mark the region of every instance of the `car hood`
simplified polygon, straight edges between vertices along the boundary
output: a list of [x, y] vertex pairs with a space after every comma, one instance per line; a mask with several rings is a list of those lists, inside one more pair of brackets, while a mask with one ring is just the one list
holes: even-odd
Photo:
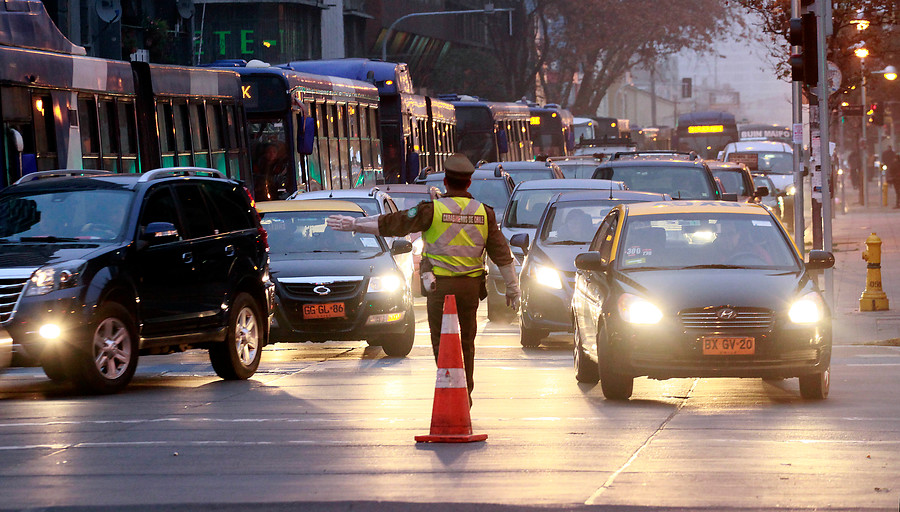
[[530, 259], [536, 263], [552, 266], [555, 269], [563, 272], [572, 273], [576, 270], [574, 262], [577, 255], [588, 250], [589, 243], [574, 245], [532, 245], [533, 250], [529, 254]]
[[270, 258], [270, 275], [277, 279], [287, 277], [344, 276], [361, 276], [380, 275], [392, 271], [397, 271], [396, 266], [388, 253], [362, 254], [348, 252], [344, 253], [327, 252], [323, 253], [298, 253], [295, 259], [281, 259], [277, 254]]
[[121, 244], [101, 243], [88, 243], [79, 242], [75, 243], [24, 243], [0, 244], [0, 268], [37, 268], [45, 265], [60, 263], [73, 260], [88, 260], [100, 253], [119, 247]]
[[813, 290], [813, 285], [805, 273], [798, 271], [779, 271], [755, 269], [681, 269], [675, 270], [616, 272], [615, 278], [619, 281], [625, 291], [635, 293], [655, 302], [660, 307], [673, 313], [681, 309], [713, 306], [758, 307], [784, 310], [799, 296]]

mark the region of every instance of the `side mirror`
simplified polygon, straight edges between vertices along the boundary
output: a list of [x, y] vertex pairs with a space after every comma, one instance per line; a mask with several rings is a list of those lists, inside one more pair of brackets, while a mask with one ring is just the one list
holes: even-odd
[[831, 252], [822, 250], [811, 250], [808, 254], [808, 262], [805, 267], [809, 270], [821, 270], [831, 268], [833, 267], [835, 262], [833, 254]]
[[757, 187], [755, 192], [755, 196], [760, 197], [764, 197], [769, 195], [769, 190], [767, 186], [760, 186], [758, 187]]
[[401, 239], [395, 239], [391, 245], [390, 251], [392, 255], [396, 255], [408, 253], [412, 251], [412, 244], [409, 240]]
[[578, 254], [575, 259], [575, 265], [578, 270], [597, 271], [604, 270], [607, 266], [603, 260], [600, 253], [596, 251], [592, 251], [590, 252]]
[[502, 164], [498, 163], [494, 170], [494, 176], [497, 177], [501, 177], [504, 171], [503, 168]]
[[521, 248], [526, 255], [530, 244], [530, 235], [527, 233], [517, 233], [512, 236], [509, 241], [510, 245]]
[[734, 193], [723, 193], [722, 196], [722, 200], [725, 201], [737, 202], [738, 200], [738, 194]]
[[592, 178], [597, 179], [602, 179], [611, 180], [613, 175], [613, 169], [608, 167], [602, 168], [598, 167], [595, 171]]
[[167, 222], [150, 222], [144, 229], [139, 239], [153, 245], [160, 244], [178, 240], [179, 234], [174, 224]]
[[309, 155], [313, 153], [316, 131], [315, 120], [310, 117], [304, 117], [302, 125], [302, 130], [297, 133], [297, 153], [304, 155]]

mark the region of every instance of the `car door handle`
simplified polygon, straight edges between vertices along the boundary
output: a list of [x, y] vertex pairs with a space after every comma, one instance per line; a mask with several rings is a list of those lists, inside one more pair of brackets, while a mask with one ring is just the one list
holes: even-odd
[[234, 246], [232, 245], [227, 245], [225, 248], [225, 255], [229, 257], [234, 256], [235, 252]]
[[183, 263], [188, 264], [192, 263], [193, 261], [193, 257], [191, 252], [187, 252], [183, 253], [182, 258]]

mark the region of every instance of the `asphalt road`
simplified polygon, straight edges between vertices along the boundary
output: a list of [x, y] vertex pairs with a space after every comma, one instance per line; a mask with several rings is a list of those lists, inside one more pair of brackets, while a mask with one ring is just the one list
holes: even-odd
[[487, 442], [467, 444], [416, 444], [413, 436], [429, 432], [435, 373], [422, 306], [416, 345], [409, 357], [395, 360], [361, 342], [275, 345], [266, 349], [259, 372], [248, 382], [223, 382], [215, 376], [203, 351], [143, 358], [131, 387], [115, 396], [82, 397], [47, 380], [39, 368], [14, 368], [0, 375], [0, 510], [320, 510], [324, 511], [411, 510], [772, 510], [899, 510], [900, 497], [900, 348], [836, 344], [830, 398], [821, 402], [801, 400], [796, 380], [718, 379], [636, 380], [633, 398], [627, 402], [606, 402], [598, 386], [579, 385], [573, 377], [571, 340], [562, 335], [538, 349], [522, 349], [515, 326], [488, 323], [482, 306], [472, 415], [474, 432], [489, 434]]

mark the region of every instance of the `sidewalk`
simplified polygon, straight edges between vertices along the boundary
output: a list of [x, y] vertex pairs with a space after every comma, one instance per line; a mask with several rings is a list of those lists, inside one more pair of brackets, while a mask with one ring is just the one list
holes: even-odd
[[[847, 212], [836, 211], [832, 223], [832, 237], [835, 260], [834, 272], [833, 343], [837, 345], [883, 342], [900, 338], [900, 209], [892, 209], [895, 199], [894, 191], [890, 189], [888, 207], [882, 207], [882, 194], [873, 182], [869, 188], [870, 207], [865, 208], [859, 203], [856, 189], [846, 189]], [[890, 311], [859, 312], [859, 299], [866, 286], [866, 262], [862, 259], [866, 238], [875, 232], [882, 242], [882, 287], [888, 298]]]

